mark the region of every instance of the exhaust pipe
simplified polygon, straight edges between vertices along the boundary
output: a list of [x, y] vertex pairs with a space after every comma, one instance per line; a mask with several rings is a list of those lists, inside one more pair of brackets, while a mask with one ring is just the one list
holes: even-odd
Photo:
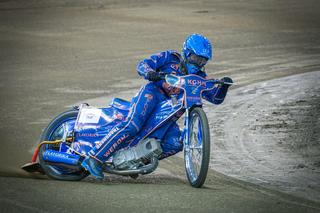
[[[47, 150], [43, 153], [43, 157], [44, 161], [51, 165], [58, 166], [63, 166], [72, 169], [79, 169], [80, 167], [80, 160], [81, 156], [73, 154], [65, 153], [53, 150]], [[158, 158], [154, 156], [154, 157], [151, 158], [150, 164], [147, 165], [137, 169], [127, 170], [119, 170], [112, 168], [108, 166], [105, 166], [104, 171], [108, 173], [113, 174], [125, 176], [140, 174], [148, 174], [154, 171], [158, 166], [159, 162]]]
[[72, 166], [78, 166], [80, 161], [79, 161], [81, 156], [73, 154], [66, 153], [53, 150], [46, 150], [43, 154], [43, 160], [49, 163], [56, 164], [64, 164]]
[[147, 165], [137, 169], [127, 170], [119, 170], [106, 166], [104, 169], [104, 171], [111, 174], [115, 174], [125, 176], [140, 174], [148, 174], [152, 172], [158, 167], [159, 161], [157, 157], [152, 157], [151, 160], [150, 164]]

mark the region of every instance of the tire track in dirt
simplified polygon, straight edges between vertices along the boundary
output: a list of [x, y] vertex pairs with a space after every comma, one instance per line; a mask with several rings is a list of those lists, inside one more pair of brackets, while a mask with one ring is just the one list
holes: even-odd
[[319, 182], [320, 178], [319, 157], [319, 139], [316, 135], [319, 128], [319, 113], [320, 87], [318, 83], [320, 79], [320, 72], [312, 72], [258, 83], [232, 90], [223, 105], [215, 107], [209, 105], [204, 109], [208, 112], [208, 117], [212, 124], [211, 128], [213, 144], [211, 167], [216, 170], [232, 177], [300, 196], [319, 202], [320, 196]]

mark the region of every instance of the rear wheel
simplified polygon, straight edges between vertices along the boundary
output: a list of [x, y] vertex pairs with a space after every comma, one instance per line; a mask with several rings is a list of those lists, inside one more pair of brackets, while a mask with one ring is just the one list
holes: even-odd
[[210, 135], [208, 121], [205, 113], [202, 108], [196, 107], [190, 111], [189, 116], [189, 131], [187, 136], [189, 140], [189, 144], [185, 146], [184, 154], [185, 160], [185, 165], [187, 176], [189, 182], [193, 187], [200, 188], [204, 183], [206, 179], [209, 164], [210, 156]]
[[[41, 146], [39, 153], [39, 162], [45, 173], [50, 177], [54, 179], [61, 180], [66, 180], [73, 181], [80, 180], [89, 175], [84, 169], [71, 169], [66, 167], [60, 166], [51, 165], [43, 160], [43, 155], [44, 151], [50, 149], [58, 151], [63, 151], [61, 145], [62, 144], [45, 144]], [[71, 110], [62, 113], [52, 120], [45, 130], [43, 132], [40, 139], [40, 142], [45, 141], [51, 141], [61, 139], [66, 132], [67, 131], [73, 130], [78, 113], [78, 110]]]

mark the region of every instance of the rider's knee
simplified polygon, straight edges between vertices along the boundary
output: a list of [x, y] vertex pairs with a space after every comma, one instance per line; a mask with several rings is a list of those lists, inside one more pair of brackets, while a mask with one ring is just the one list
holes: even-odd
[[163, 151], [159, 159], [161, 159], [160, 160], [176, 154], [177, 153], [183, 150], [183, 145], [182, 141], [178, 140], [165, 141], [165, 142], [161, 144], [162, 150]]
[[179, 152], [183, 150], [183, 142], [179, 140], [175, 143], [174, 144], [174, 149], [177, 151], [175, 152]]
[[119, 125], [117, 127], [119, 130], [120, 131], [124, 134], [126, 134], [132, 137], [133, 136], [134, 136], [141, 130], [141, 126], [140, 124], [136, 124], [133, 119], [131, 120], [131, 119], [123, 122]]
[[165, 140], [162, 147], [164, 150], [165, 151], [173, 152], [175, 153], [179, 152], [183, 150], [183, 144], [179, 137], [173, 137], [166, 141]]

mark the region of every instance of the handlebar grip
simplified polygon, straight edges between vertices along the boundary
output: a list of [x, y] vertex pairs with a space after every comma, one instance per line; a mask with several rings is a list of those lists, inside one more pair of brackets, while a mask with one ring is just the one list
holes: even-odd
[[230, 86], [234, 84], [233, 82], [227, 82], [221, 81], [221, 84], [224, 85], [229, 85]]
[[235, 83], [231, 82], [233, 83], [229, 82], [222, 81], [218, 79], [213, 79], [210, 81], [216, 84], [225, 85], [223, 84], [227, 85], [231, 85], [230, 86], [234, 84]]
[[167, 74], [168, 73], [163, 72], [159, 72], [159, 75], [162, 80], [165, 80], [165, 78]]

